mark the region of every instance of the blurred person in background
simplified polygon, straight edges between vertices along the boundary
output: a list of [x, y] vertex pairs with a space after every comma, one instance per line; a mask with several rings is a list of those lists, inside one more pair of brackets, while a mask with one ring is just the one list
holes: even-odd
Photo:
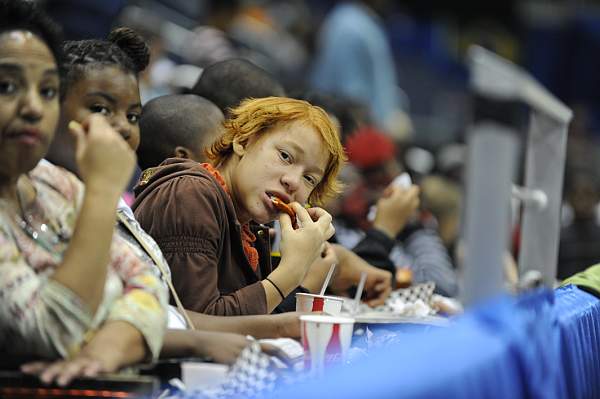
[[406, 97], [398, 85], [397, 70], [389, 42], [385, 32], [381, 18], [392, 5], [391, 1], [382, 0], [345, 1], [335, 6], [322, 24], [317, 41], [317, 52], [312, 69], [310, 81], [312, 87], [325, 92], [343, 95], [366, 104], [370, 111], [370, 116], [379, 129], [402, 141], [408, 139], [412, 132], [412, 124], [406, 112], [407, 105]]
[[421, 195], [423, 208], [429, 210], [435, 218], [437, 222], [439, 235], [442, 240], [450, 255], [454, 253], [455, 246], [460, 234], [460, 229], [462, 198], [462, 192], [459, 185], [446, 177], [439, 175], [430, 175], [423, 178], [420, 185], [422, 190]]
[[173, 93], [176, 89], [173, 85], [176, 75], [182, 72], [177, 69], [177, 64], [168, 57], [165, 50], [163, 37], [148, 30], [141, 30], [132, 26], [144, 39], [148, 46], [150, 52], [149, 65], [140, 73], [139, 80], [140, 97], [142, 105], [154, 98]]
[[[160, 14], [149, 10], [139, 8], [135, 5], [126, 8], [116, 21], [116, 26], [126, 26], [134, 30], [144, 39], [150, 50], [150, 56], [149, 65], [140, 74], [139, 78], [140, 96], [143, 105], [152, 99], [160, 96], [188, 91], [201, 73], [202, 69], [196, 66], [188, 64], [182, 64], [179, 54], [180, 50], [176, 45], [184, 34], [167, 34], [169, 28], [174, 29], [175, 25], [162, 18]], [[187, 31], [182, 27], [182, 32]]]
[[572, 210], [572, 219], [561, 229], [560, 236], [557, 278], [561, 280], [584, 270], [589, 266], [600, 262], [600, 224], [598, 218], [598, 204], [600, 200], [600, 178], [597, 171], [580, 167], [567, 169], [565, 176], [565, 200]]
[[370, 123], [369, 111], [368, 107], [361, 103], [346, 96], [339, 94], [330, 94], [319, 91], [311, 90], [307, 90], [294, 97], [303, 99], [321, 107], [332, 116], [339, 125], [340, 135], [340, 139], [344, 145], [347, 139], [359, 128]]
[[245, 58], [260, 66], [284, 81], [292, 80], [299, 76], [307, 61], [306, 51], [301, 42], [286, 30], [276, 19], [277, 15], [269, 12], [269, 2], [246, 2], [238, 0], [226, 0], [207, 3], [207, 14], [199, 26], [188, 36], [184, 47], [184, 57], [186, 61], [204, 68], [214, 63], [233, 58]]
[[[427, 208], [420, 206], [419, 187], [415, 185], [408, 187], [393, 186], [392, 180], [404, 170], [396, 158], [397, 152], [395, 143], [386, 135], [372, 128], [365, 127], [357, 132], [348, 139], [346, 146], [350, 163], [354, 164], [362, 175], [362, 181], [343, 201], [341, 222], [347, 225], [343, 227], [336, 224], [336, 238], [370, 264], [392, 272], [400, 281], [402, 273], [397, 273], [398, 269], [411, 269], [413, 283], [436, 282], [436, 292], [446, 296], [456, 296], [458, 292], [457, 277], [447, 250], [439, 235], [438, 224], [434, 216]], [[371, 220], [368, 216], [370, 209], [375, 210]]]
[[237, 107], [242, 101], [249, 98], [282, 97], [286, 95], [284, 88], [274, 76], [264, 69], [245, 59], [235, 58], [212, 64], [205, 69], [192, 89], [191, 93], [205, 98], [213, 102], [227, 117], [230, 109]]

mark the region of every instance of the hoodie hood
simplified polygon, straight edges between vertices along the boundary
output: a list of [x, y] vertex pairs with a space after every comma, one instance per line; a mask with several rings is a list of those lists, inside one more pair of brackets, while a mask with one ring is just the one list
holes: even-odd
[[[215, 181], [212, 177], [200, 163], [189, 159], [177, 158], [168, 158], [156, 167], [149, 168], [143, 171], [138, 182], [134, 188], [135, 198], [132, 208], [135, 210], [139, 204], [143, 201], [146, 196], [156, 188], [168, 180], [185, 175], [192, 175], [206, 178], [212, 181]], [[213, 182], [218, 186], [218, 182]]]

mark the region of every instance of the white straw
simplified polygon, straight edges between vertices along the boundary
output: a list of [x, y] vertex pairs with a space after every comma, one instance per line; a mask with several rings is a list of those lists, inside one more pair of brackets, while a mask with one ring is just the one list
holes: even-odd
[[330, 267], [330, 268], [324, 282], [319, 295], [324, 295], [326, 289], [332, 276], [335, 269], [336, 265], [334, 262]]
[[359, 283], [355, 294], [354, 303], [354, 308], [353, 313], [357, 313], [359, 305], [362, 294], [366, 280], [367, 276], [367, 272], [361, 272], [361, 275]]

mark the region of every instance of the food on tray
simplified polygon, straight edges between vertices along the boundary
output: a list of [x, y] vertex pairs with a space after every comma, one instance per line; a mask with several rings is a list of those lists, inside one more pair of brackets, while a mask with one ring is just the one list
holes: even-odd
[[397, 288], [404, 288], [409, 287], [412, 283], [412, 273], [411, 269], [407, 268], [398, 268], [396, 271], [396, 282]]

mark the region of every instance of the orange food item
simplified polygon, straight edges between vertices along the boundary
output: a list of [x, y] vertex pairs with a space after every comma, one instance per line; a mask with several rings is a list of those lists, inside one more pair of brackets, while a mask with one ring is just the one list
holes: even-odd
[[396, 282], [397, 288], [404, 288], [409, 287], [412, 283], [412, 273], [411, 269], [407, 268], [398, 268], [396, 271]]
[[280, 198], [273, 196], [272, 195], [271, 200], [275, 206], [278, 210], [285, 213], [289, 215], [292, 222], [292, 226], [294, 229], [298, 229], [298, 227], [296, 215], [294, 210], [287, 204], [283, 202]]

